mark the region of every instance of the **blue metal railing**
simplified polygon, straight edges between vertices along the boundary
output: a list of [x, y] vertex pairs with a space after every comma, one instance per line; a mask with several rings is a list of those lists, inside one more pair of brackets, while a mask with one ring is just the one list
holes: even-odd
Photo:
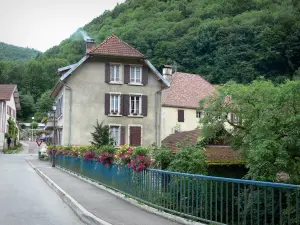
[[121, 192], [140, 201], [162, 210], [167, 211], [185, 217], [204, 222], [218, 224], [252, 224], [300, 224], [299, 199], [300, 185], [295, 185], [247, 180], [233, 179], [192, 174], [179, 173], [152, 169], [145, 170], [140, 173], [134, 173], [130, 168], [120, 168], [114, 165], [110, 167], [106, 167], [100, 163], [92, 161], [84, 161], [79, 158], [67, 156], [57, 155], [56, 160], [58, 165], [63, 168], [98, 182], [106, 186]]

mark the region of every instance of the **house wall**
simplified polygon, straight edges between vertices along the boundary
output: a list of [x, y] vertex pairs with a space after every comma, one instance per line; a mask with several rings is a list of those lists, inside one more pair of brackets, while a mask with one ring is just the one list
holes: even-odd
[[[71, 137], [70, 144], [75, 145], [88, 145], [92, 139], [91, 132], [93, 132], [97, 119], [107, 125], [112, 124], [116, 124], [126, 126], [125, 133], [125, 140], [128, 144], [128, 127], [131, 125], [142, 125], [142, 146], [148, 146], [156, 142], [156, 130], [159, 131], [155, 126], [155, 97], [155, 93], [161, 90], [161, 84], [153, 73], [149, 70], [148, 77], [149, 75], [148, 84], [144, 86], [134, 86], [126, 84], [118, 85], [105, 83], [105, 61], [112, 62], [116, 62], [126, 64], [143, 64], [138, 60], [110, 59], [112, 60], [95, 58], [84, 63], [66, 79], [65, 83], [73, 90], [64, 87], [64, 106], [63, 125], [62, 144], [65, 145], [69, 144], [68, 140], [69, 136], [70, 119], [71, 117]], [[140, 93], [148, 96], [148, 116], [141, 118], [134, 118], [126, 116], [112, 117], [105, 115], [105, 94], [110, 92], [118, 92], [122, 94]], [[72, 91], [72, 112], [70, 117], [69, 109], [70, 105], [70, 95]], [[124, 67], [121, 69], [122, 79], [124, 82]], [[157, 107], [158, 115], [160, 115], [160, 107]], [[159, 101], [157, 105], [161, 105], [159, 96]], [[158, 123], [158, 129], [160, 126]]]
[[0, 101], [0, 150], [1, 152], [4, 148], [5, 142], [5, 134], [6, 118], [6, 104], [3, 100], [1, 103]]
[[14, 117], [13, 115], [11, 116], [13, 119], [15, 123], [16, 121], [16, 107], [13, 94], [12, 95], [9, 101], [6, 101], [6, 123], [5, 132], [7, 132], [8, 123], [7, 121], [10, 116], [8, 113], [7, 106], [11, 107], [14, 111], [15, 113]]
[[[174, 133], [174, 127], [179, 124], [180, 130], [181, 132], [186, 131], [188, 131], [196, 129], [199, 125], [199, 119], [196, 118], [196, 109], [177, 108], [173, 107], [162, 107], [161, 120], [161, 140], [162, 140], [171, 134]], [[184, 122], [178, 122], [178, 110], [184, 110]]]

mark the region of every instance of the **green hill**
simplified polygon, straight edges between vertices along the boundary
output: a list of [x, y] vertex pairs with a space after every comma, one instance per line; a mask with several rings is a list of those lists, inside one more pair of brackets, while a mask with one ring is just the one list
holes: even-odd
[[[82, 28], [99, 43], [114, 32], [119, 37], [133, 46], [143, 53], [152, 61], [155, 66], [161, 70], [163, 64], [174, 64], [179, 71], [201, 74], [214, 84], [223, 83], [232, 80], [242, 83], [247, 83], [259, 77], [263, 76], [276, 82], [281, 82], [286, 79], [296, 79], [300, 74], [300, 1], [295, 0], [177, 0], [127, 0], [126, 2], [118, 5], [111, 11], [107, 11]], [[57, 68], [77, 61], [85, 54], [85, 44], [80, 32], [76, 31], [70, 38], [63, 41], [58, 45], [51, 48], [34, 60], [19, 65], [11, 62], [0, 62], [0, 82], [14, 82], [18, 84], [21, 92], [30, 94], [36, 102], [46, 90], [53, 88], [57, 79], [55, 72]]]
[[40, 52], [34, 49], [29, 48], [25, 48], [12, 45], [1, 42], [0, 43], [0, 60], [27, 60], [35, 58]]
[[[117, 6], [111, 11], [106, 12], [89, 23], [83, 29], [99, 43], [113, 32], [121, 38], [129, 43], [148, 56], [156, 66], [160, 67], [164, 64], [177, 64], [179, 70], [203, 75], [213, 83], [223, 83], [231, 79], [241, 82], [246, 83], [260, 76], [264, 76], [275, 81], [281, 81], [286, 78], [292, 78], [299, 73], [300, 57], [300, 3], [296, 0], [178, 0], [127, 0], [126, 2]], [[44, 54], [48, 57], [61, 57], [73, 62], [81, 57], [84, 52], [84, 43], [79, 40], [75, 33], [72, 38], [64, 41]]]

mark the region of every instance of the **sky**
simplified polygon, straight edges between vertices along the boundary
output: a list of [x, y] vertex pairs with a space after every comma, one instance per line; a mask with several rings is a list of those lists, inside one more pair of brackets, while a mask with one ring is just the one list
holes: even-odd
[[106, 10], [111, 10], [117, 5], [115, 4], [124, 2], [124, 0], [42, 0], [0, 0], [0, 42], [3, 42], [14, 45], [24, 47], [34, 48], [40, 51], [44, 51], [58, 44], [65, 39], [69, 38], [78, 28], [82, 27], [96, 17], [102, 14]]

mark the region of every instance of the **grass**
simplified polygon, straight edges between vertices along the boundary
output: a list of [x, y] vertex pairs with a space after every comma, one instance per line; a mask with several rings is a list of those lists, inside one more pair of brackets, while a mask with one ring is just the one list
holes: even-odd
[[20, 152], [21, 150], [22, 145], [20, 144], [17, 145], [10, 149], [4, 149], [3, 152], [5, 154], [16, 154]]

